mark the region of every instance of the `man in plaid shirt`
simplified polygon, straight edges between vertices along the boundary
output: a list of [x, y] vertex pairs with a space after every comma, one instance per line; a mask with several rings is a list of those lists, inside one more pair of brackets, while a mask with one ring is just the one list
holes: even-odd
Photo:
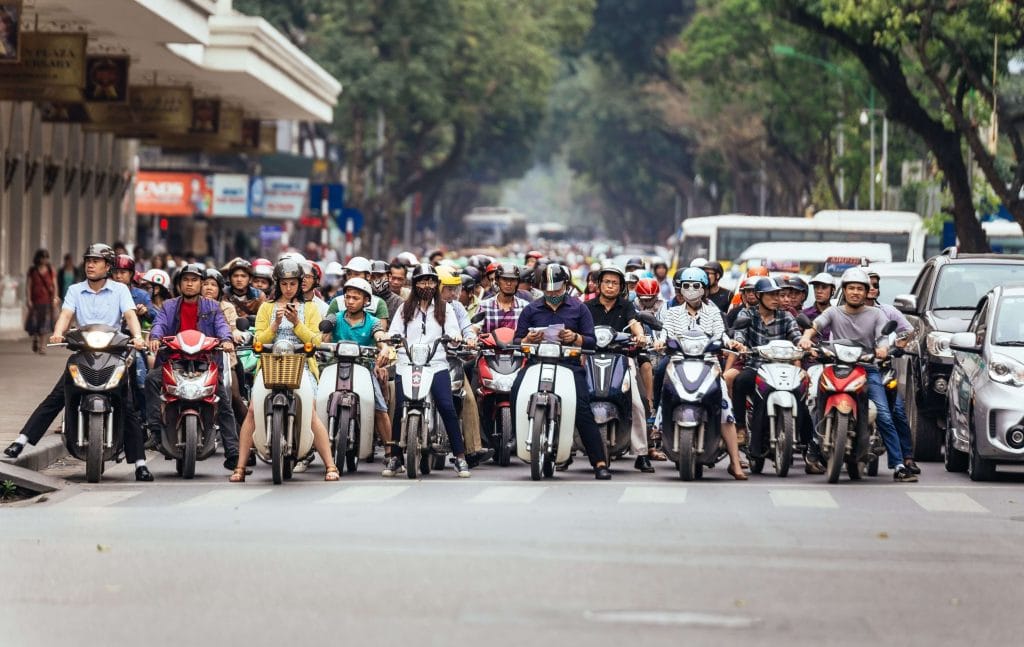
[[517, 296], [517, 292], [519, 280], [519, 267], [509, 263], [504, 263], [498, 266], [496, 273], [496, 279], [498, 290], [496, 295], [480, 303], [478, 313], [484, 315], [479, 327], [481, 333], [492, 333], [499, 328], [505, 327], [515, 329], [520, 315], [529, 302]]

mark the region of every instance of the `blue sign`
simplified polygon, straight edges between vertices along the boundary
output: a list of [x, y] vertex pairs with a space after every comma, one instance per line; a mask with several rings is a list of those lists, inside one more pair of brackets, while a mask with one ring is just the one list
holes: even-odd
[[336, 223], [342, 232], [346, 232], [346, 223], [351, 218], [353, 225], [353, 234], [358, 234], [364, 226], [364, 216], [359, 210], [352, 208], [345, 208], [335, 218]]
[[282, 226], [278, 225], [260, 226], [260, 235], [261, 245], [265, 248], [271, 247], [275, 244], [280, 242], [284, 232]]
[[323, 190], [325, 185], [321, 184], [310, 184], [310, 194], [309, 206], [311, 215], [331, 215], [335, 217], [341, 212], [344, 207], [344, 199], [345, 189], [343, 184], [330, 184], [326, 185], [327, 189], [328, 207], [330, 214], [320, 214], [323, 200]]

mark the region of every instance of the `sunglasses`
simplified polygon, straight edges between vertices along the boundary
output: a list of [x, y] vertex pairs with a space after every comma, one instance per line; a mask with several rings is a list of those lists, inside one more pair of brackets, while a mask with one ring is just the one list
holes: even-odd
[[677, 284], [678, 289], [682, 290], [691, 289], [699, 289], [704, 287], [702, 283], [698, 282], [692, 282], [694, 283], [686, 282], [681, 283]]

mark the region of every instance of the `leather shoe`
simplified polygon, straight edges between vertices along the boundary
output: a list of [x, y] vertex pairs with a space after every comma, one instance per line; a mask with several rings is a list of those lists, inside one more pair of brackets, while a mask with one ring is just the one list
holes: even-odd
[[5, 449], [4, 454], [11, 458], [18, 458], [23, 451], [26, 446], [17, 442], [13, 442]]
[[818, 475], [826, 473], [825, 466], [821, 463], [819, 459], [808, 454], [805, 457], [805, 473], [809, 474]]
[[595, 467], [594, 470], [595, 480], [609, 480], [613, 477], [611, 473], [607, 466], [603, 466], [601, 467]]
[[154, 478], [151, 472], [149, 471], [147, 466], [141, 466], [136, 468], [135, 475], [136, 481], [153, 482]]
[[655, 469], [652, 464], [648, 456], [637, 456], [634, 467], [638, 470], [644, 473], [654, 473]]
[[494, 451], [491, 449], [483, 449], [468, 455], [465, 457], [470, 468], [474, 468], [487, 461], [494, 455]]
[[561, 463], [556, 463], [555, 468], [556, 471], [567, 471], [570, 465], [573, 463], [573, 459], [570, 457], [567, 462]]

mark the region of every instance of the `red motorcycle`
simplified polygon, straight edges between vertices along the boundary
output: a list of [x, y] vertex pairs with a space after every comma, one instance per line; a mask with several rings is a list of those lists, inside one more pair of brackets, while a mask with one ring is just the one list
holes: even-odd
[[215, 420], [219, 398], [216, 394], [218, 380], [222, 378], [215, 354], [221, 341], [195, 330], [185, 330], [174, 336], [163, 337], [162, 345], [169, 352], [162, 368], [162, 427], [158, 449], [167, 457], [175, 459], [178, 474], [187, 479], [194, 478], [196, 461], [206, 459], [215, 452], [217, 435]]
[[489, 433], [491, 444], [495, 451], [495, 459], [500, 466], [507, 467], [516, 448], [516, 440], [512, 426], [511, 395], [512, 387], [523, 364], [524, 357], [521, 351], [512, 347], [515, 330], [508, 328], [498, 328], [492, 333], [482, 334], [479, 338], [481, 348], [477, 365], [479, 377], [478, 398], [486, 429]]

